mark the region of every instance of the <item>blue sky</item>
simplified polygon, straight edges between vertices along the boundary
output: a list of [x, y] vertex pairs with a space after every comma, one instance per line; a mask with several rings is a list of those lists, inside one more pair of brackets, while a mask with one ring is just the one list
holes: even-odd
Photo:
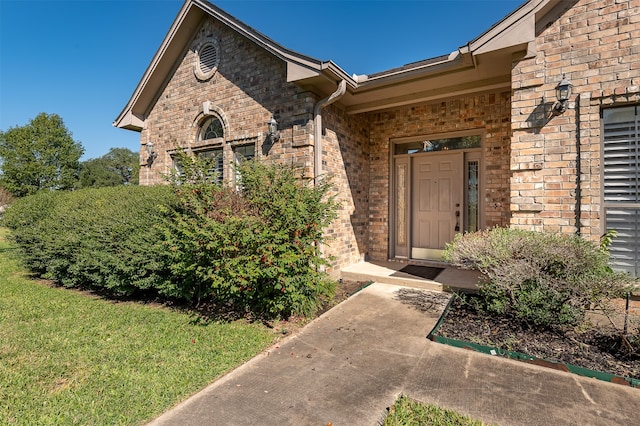
[[[139, 150], [139, 133], [113, 128], [112, 122], [124, 107], [182, 5], [182, 0], [86, 0], [64, 1], [0, 0], [0, 131], [24, 125], [41, 112], [60, 114], [76, 141], [81, 142], [85, 149], [83, 160], [102, 156], [113, 147], [125, 147], [135, 151]], [[212, 2], [229, 13], [287, 48], [321, 60], [332, 60], [350, 74], [368, 74], [451, 52], [476, 37], [517, 8], [525, 0], [480, 0], [348, 1], [292, 0], [286, 1], [228, 0]]]

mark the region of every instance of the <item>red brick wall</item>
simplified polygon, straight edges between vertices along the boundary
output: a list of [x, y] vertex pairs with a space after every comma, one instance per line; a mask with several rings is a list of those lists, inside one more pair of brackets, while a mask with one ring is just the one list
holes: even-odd
[[340, 203], [339, 215], [327, 232], [328, 244], [326, 253], [335, 256], [334, 268], [338, 269], [364, 259], [368, 249], [368, 229], [370, 178], [368, 124], [364, 116], [353, 116], [345, 114], [335, 103], [323, 110], [323, 171], [331, 176], [335, 189], [336, 200]]
[[[150, 168], [142, 167], [141, 185], [163, 183], [163, 177], [172, 167], [170, 152], [177, 148], [202, 148], [202, 143], [197, 141], [198, 124], [203, 117], [201, 104], [207, 100], [223, 118], [226, 126], [225, 143], [258, 141], [258, 156], [266, 160], [303, 167], [306, 177], [313, 177], [313, 107], [320, 97], [291, 83], [286, 83], [285, 63], [211, 19], [200, 29], [147, 118], [146, 126], [141, 135], [141, 161], [146, 162], [146, 143], [152, 142], [159, 155]], [[340, 204], [339, 216], [327, 231], [328, 243], [325, 249], [326, 255], [334, 257], [333, 266], [334, 270], [363, 259], [367, 249], [368, 238], [367, 229], [369, 180], [368, 133], [365, 118], [349, 116], [332, 104], [322, 111], [324, 119], [323, 164], [324, 172], [331, 175], [336, 197]], [[203, 40], [214, 38], [218, 44], [220, 60], [217, 73], [209, 81], [198, 81], [193, 72], [196, 48]], [[273, 145], [266, 142], [267, 122], [273, 113], [279, 124], [281, 139]]]
[[[576, 2], [562, 2], [573, 7], [568, 10], [557, 10], [551, 13], [547, 24], [538, 29], [535, 56], [515, 63], [512, 71], [513, 93], [512, 123], [513, 127], [511, 159], [512, 213], [511, 226], [551, 232], [573, 233], [578, 231], [586, 237], [595, 240], [604, 232], [602, 222], [600, 109], [607, 106], [622, 105], [640, 101], [640, 0], [581, 0]], [[573, 95], [567, 111], [561, 115], [553, 116], [551, 111], [555, 98], [554, 88], [564, 75], [574, 84]]]
[[[278, 161], [303, 167], [310, 175], [313, 164], [311, 143], [313, 130], [312, 114], [315, 97], [294, 84], [286, 82], [286, 66], [283, 62], [216, 21], [210, 19], [200, 29], [147, 117], [145, 129], [141, 132], [141, 161], [145, 161], [145, 143], [152, 142], [159, 155], [150, 168], [143, 167], [141, 173], [141, 184], [154, 184], [163, 182], [162, 175], [167, 173], [172, 165], [169, 151], [177, 147], [192, 148], [201, 145], [196, 142], [199, 122], [203, 118], [202, 105], [207, 100], [222, 116], [226, 126], [225, 143], [258, 142], [258, 155], [270, 161]], [[218, 43], [220, 60], [217, 73], [207, 81], [199, 81], [194, 74], [195, 49], [203, 40], [214, 38]], [[279, 123], [281, 139], [273, 145], [266, 143], [267, 122], [273, 114]]]

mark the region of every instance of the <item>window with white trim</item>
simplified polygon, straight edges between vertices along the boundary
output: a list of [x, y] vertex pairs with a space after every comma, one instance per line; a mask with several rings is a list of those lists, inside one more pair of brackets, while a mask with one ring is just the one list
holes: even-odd
[[222, 183], [224, 178], [224, 152], [223, 147], [219, 147], [211, 149], [203, 150], [196, 152], [199, 157], [209, 159], [214, 162], [213, 166], [214, 166], [213, 172], [215, 172], [215, 181], [218, 183]]
[[256, 156], [255, 149], [255, 144], [246, 144], [244, 145], [237, 145], [233, 147], [234, 158], [235, 164], [239, 164], [243, 161], [252, 159]]
[[216, 116], [209, 116], [202, 124], [199, 131], [198, 140], [202, 141], [220, 138], [224, 138], [224, 129], [221, 120]]
[[[242, 145], [236, 145], [232, 147], [233, 152], [233, 156], [235, 164], [238, 165], [244, 161], [250, 160], [256, 157], [256, 144], [244, 144]], [[236, 172], [234, 177], [236, 185], [239, 185], [240, 179], [239, 174], [236, 168]]]
[[628, 272], [634, 276], [640, 276], [640, 105], [605, 109], [602, 112], [603, 124], [603, 186], [605, 222], [606, 230], [614, 229], [617, 233], [610, 248], [612, 263], [615, 269]]

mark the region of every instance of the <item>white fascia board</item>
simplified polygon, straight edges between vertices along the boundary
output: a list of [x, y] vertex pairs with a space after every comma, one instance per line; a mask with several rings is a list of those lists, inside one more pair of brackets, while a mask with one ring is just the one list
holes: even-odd
[[[175, 35], [185, 19], [192, 7], [192, 3], [187, 0], [183, 5], [162, 42], [142, 76], [135, 89], [131, 97], [124, 108], [113, 123], [114, 126], [124, 128], [130, 128], [120, 124], [131, 121], [131, 124], [141, 121], [140, 129], [144, 128], [144, 121], [139, 117], [135, 116], [132, 112], [137, 105], [142, 93], [151, 79], [159, 63], [165, 54]], [[127, 116], [136, 118], [132, 118], [126, 119]], [[149, 109], [145, 106], [144, 110]], [[139, 123], [134, 125], [138, 127]]]
[[243, 23], [216, 6], [204, 0], [191, 0], [206, 13], [219, 21], [236, 32], [272, 54], [286, 62], [294, 65], [292, 72], [306, 74], [301, 72], [300, 68], [307, 68], [311, 71], [315, 71], [319, 74], [321, 70], [322, 61], [313, 58], [288, 49], [256, 30]]
[[477, 55], [514, 46], [525, 45], [534, 41], [535, 39], [535, 16], [531, 14], [516, 22], [506, 31], [501, 32], [497, 34], [488, 42], [480, 46], [473, 50], [473, 54]]
[[464, 46], [458, 48], [461, 54], [471, 53], [477, 55], [488, 52], [519, 45], [527, 45], [535, 40], [535, 35], [536, 15], [538, 11], [549, 8], [562, 0], [529, 0], [501, 21], [497, 23], [484, 33]]
[[131, 130], [139, 132], [144, 128], [144, 122], [141, 118], [136, 116], [132, 113], [130, 109], [123, 115], [119, 116], [117, 120], [113, 122], [113, 126], [124, 129]]

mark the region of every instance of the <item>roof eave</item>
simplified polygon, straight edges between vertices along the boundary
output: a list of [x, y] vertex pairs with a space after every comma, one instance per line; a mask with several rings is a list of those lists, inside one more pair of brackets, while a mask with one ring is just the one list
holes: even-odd
[[[120, 128], [133, 129], [124, 117], [129, 116], [134, 116], [144, 124], [144, 120], [156, 98], [157, 93], [166, 82], [166, 75], [185, 48], [187, 38], [191, 38], [193, 32], [180, 36], [180, 30], [186, 26], [195, 28], [206, 16], [210, 16], [218, 20], [236, 32], [285, 62], [287, 66], [287, 81], [294, 82], [302, 79], [323, 76], [326, 62], [295, 52], [286, 48], [231, 16], [206, 0], [186, 0], [160, 46], [142, 77], [125, 107], [115, 120], [113, 125]], [[334, 64], [329, 69], [341, 78], [347, 74]], [[137, 128], [138, 124], [132, 126]]]
[[536, 22], [538, 18], [542, 16], [562, 2], [564, 0], [529, 0], [486, 31], [457, 50], [463, 55], [470, 54], [474, 56], [493, 51], [509, 48], [512, 50], [516, 47], [528, 46], [535, 41]]
[[113, 123], [113, 126], [120, 128], [139, 132], [143, 130], [144, 126], [144, 121], [140, 117], [136, 116], [129, 110], [117, 118]]
[[452, 52], [446, 60], [404, 69], [387, 73], [382, 73], [378, 74], [374, 77], [368, 77], [359, 81], [358, 88], [362, 90], [369, 90], [377, 87], [401, 83], [401, 82], [429, 76], [467, 67], [473, 64], [457, 52]]
[[[136, 127], [144, 128], [144, 118], [147, 108], [140, 106], [140, 101], [143, 94], [147, 88], [157, 70], [159, 65], [166, 57], [166, 53], [170, 51], [170, 47], [176, 35], [185, 22], [189, 22], [192, 20], [199, 20], [203, 17], [198, 16], [198, 11], [193, 9], [194, 3], [186, 0], [182, 7], [178, 13], [163, 41], [153, 57], [149, 65], [143, 74], [127, 104], [115, 120], [112, 125], [121, 128], [140, 131]], [[127, 117], [134, 117], [138, 120], [142, 122], [142, 126], [135, 125], [136, 129], [132, 129], [128, 121]], [[137, 110], [135, 115], [133, 110]]]

